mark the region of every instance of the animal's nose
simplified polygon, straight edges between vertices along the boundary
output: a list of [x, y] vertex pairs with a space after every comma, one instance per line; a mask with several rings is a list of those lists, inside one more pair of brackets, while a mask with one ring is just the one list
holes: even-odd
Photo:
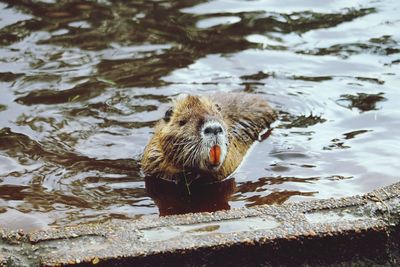
[[208, 135], [212, 134], [216, 135], [223, 132], [223, 130], [221, 126], [217, 125], [212, 125], [214, 126], [209, 126], [204, 129], [204, 134]]

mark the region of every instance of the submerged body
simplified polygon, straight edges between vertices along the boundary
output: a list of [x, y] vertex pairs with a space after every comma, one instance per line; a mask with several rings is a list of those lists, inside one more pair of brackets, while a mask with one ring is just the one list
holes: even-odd
[[252, 143], [258, 139], [260, 133], [271, 125], [275, 118], [274, 112], [265, 100], [261, 96], [238, 93], [217, 93], [211, 95], [203, 96], [181, 95], [173, 102], [173, 107], [167, 111], [164, 118], [157, 123], [154, 134], [145, 149], [142, 160], [142, 168], [145, 174], [169, 180], [178, 181], [184, 178], [188, 183], [200, 177], [213, 181], [221, 180], [230, 175], [238, 166]]

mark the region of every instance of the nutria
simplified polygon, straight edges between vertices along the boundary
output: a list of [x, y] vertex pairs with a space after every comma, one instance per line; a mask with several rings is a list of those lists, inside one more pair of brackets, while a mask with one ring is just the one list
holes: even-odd
[[173, 101], [173, 107], [166, 111], [165, 116], [155, 125], [155, 132], [145, 149], [142, 160], [142, 168], [145, 174], [177, 182], [183, 178], [188, 183], [201, 177], [214, 181], [222, 180], [229, 175], [237, 168], [251, 144], [258, 139], [260, 133], [271, 125], [269, 124], [274, 121], [275, 115], [268, 103], [260, 96], [241, 93], [217, 93], [205, 96], [181, 95]]

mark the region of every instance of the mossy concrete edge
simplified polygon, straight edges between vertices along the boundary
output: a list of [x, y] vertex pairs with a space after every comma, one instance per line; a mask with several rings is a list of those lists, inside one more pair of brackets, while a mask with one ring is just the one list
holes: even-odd
[[176, 265], [197, 266], [207, 264], [207, 266], [226, 266], [231, 265], [252, 266], [260, 264], [269, 265], [279, 264], [284, 265], [301, 264], [318, 265], [357, 262], [376, 264], [393, 264], [399, 262], [400, 232], [400, 182], [363, 195], [336, 199], [329, 199], [279, 205], [265, 205], [249, 208], [242, 208], [225, 211], [168, 216], [157, 218], [150, 215], [135, 221], [117, 220], [105, 223], [80, 225], [30, 233], [0, 229], [0, 261], [1, 265], [30, 266], [103, 266], [116, 265], [123, 266], [137, 264], [144, 266], [163, 266]]

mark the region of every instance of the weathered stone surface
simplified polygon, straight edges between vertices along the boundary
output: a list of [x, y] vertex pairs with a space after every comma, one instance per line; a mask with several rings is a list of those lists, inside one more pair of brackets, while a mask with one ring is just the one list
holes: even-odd
[[117, 265], [122, 266], [136, 264], [152, 266], [186, 265], [193, 266], [203, 265], [212, 266], [230, 265], [251, 266], [257, 264], [271, 265], [278, 264], [305, 264], [314, 265], [344, 263], [375, 264], [394, 264], [399, 261], [400, 233], [399, 229], [400, 213], [400, 182], [364, 195], [338, 199], [320, 200], [275, 206], [262, 206], [209, 213], [188, 214], [156, 218], [151, 216], [135, 221], [125, 221], [121, 220], [100, 224], [84, 225], [25, 234], [1, 230], [0, 264], [55, 266]]

